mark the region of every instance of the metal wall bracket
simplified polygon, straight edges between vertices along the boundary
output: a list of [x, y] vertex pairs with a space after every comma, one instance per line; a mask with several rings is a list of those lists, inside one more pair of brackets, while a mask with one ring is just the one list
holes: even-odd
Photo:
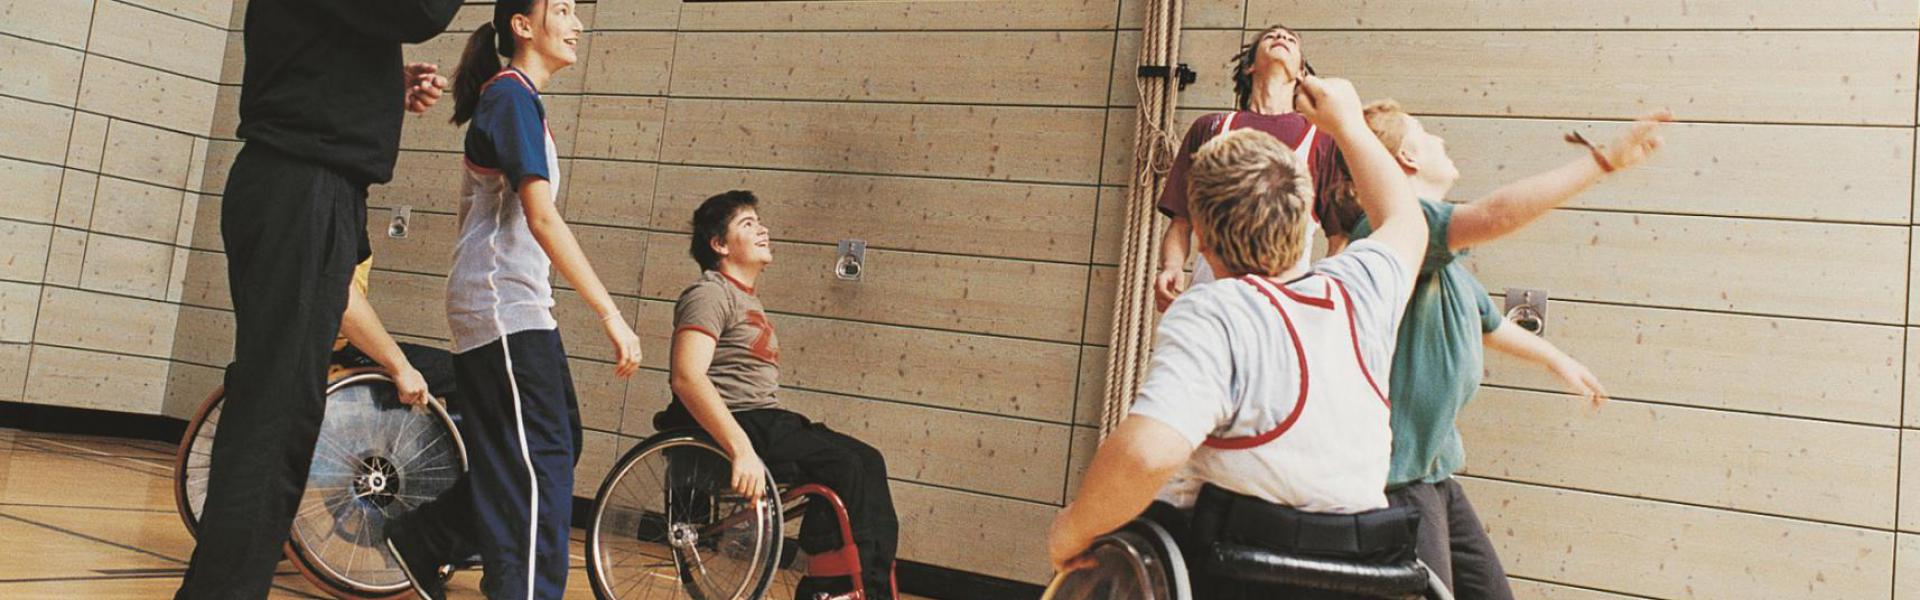
[[1197, 80], [1197, 73], [1185, 63], [1181, 63], [1174, 67], [1163, 65], [1143, 65], [1138, 68], [1137, 75], [1144, 78], [1162, 78], [1175, 77], [1180, 91], [1183, 91]]
[[403, 239], [407, 237], [410, 229], [411, 206], [401, 205], [392, 209], [392, 216], [387, 230], [387, 234], [389, 238]]
[[1525, 329], [1537, 335], [1544, 337], [1547, 330], [1549, 293], [1545, 290], [1517, 288], [1508, 288], [1506, 292], [1504, 313], [1506, 317]]
[[866, 248], [866, 241], [859, 239], [844, 239], [838, 242], [836, 255], [837, 259], [834, 269], [835, 277], [841, 280], [858, 282], [862, 280], [865, 274], [864, 255]]

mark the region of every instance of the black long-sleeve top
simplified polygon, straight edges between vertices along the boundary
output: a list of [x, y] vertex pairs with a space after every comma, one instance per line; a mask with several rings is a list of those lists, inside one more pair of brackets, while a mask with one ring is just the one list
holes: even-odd
[[421, 43], [444, 31], [461, 4], [460, 0], [251, 0], [245, 19], [244, 47], [246, 59], [240, 104], [239, 136], [247, 142], [265, 144], [287, 154], [315, 161], [358, 183], [371, 184], [389, 182], [397, 155], [405, 106], [405, 88], [401, 43]]

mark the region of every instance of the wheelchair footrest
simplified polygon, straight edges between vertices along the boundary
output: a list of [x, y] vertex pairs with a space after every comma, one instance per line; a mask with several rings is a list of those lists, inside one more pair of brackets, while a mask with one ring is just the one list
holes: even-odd
[[1212, 569], [1217, 575], [1246, 582], [1298, 586], [1347, 593], [1394, 597], [1419, 594], [1428, 588], [1429, 576], [1428, 568], [1416, 561], [1384, 565], [1378, 565], [1286, 555], [1253, 546], [1216, 542], [1212, 549]]

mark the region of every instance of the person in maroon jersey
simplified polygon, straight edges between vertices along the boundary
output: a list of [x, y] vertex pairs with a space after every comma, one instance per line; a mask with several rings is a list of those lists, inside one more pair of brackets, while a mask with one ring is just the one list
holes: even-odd
[[[1297, 82], [1312, 71], [1304, 57], [1299, 34], [1283, 25], [1272, 25], [1240, 50], [1233, 62], [1236, 102], [1236, 111], [1203, 115], [1189, 127], [1156, 207], [1172, 220], [1161, 242], [1161, 266], [1153, 285], [1158, 309], [1164, 311], [1176, 297], [1190, 286], [1183, 271], [1191, 253], [1191, 225], [1188, 204], [1188, 174], [1196, 149], [1223, 132], [1246, 127], [1267, 133], [1289, 146], [1306, 165], [1314, 187], [1311, 229], [1326, 222], [1329, 235], [1343, 234], [1325, 205], [1316, 200], [1329, 196], [1328, 189], [1347, 179], [1337, 146], [1329, 134], [1317, 128], [1292, 108]], [[1205, 260], [1197, 262], [1191, 285], [1198, 285], [1215, 279]], [[1311, 253], [1301, 255], [1300, 264], [1305, 265]]]

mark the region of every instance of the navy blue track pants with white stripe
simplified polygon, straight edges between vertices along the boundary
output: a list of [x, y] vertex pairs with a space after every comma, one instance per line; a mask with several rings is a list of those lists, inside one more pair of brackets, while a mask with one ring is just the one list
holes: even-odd
[[577, 400], [561, 339], [556, 330], [531, 330], [512, 335], [453, 357], [457, 386], [462, 390], [460, 427], [469, 460], [468, 476], [437, 499], [408, 516], [438, 547], [447, 549], [446, 562], [458, 559], [462, 548], [477, 547], [484, 562], [482, 589], [491, 600], [560, 599], [564, 594], [568, 572], [573, 479], [582, 433]]

